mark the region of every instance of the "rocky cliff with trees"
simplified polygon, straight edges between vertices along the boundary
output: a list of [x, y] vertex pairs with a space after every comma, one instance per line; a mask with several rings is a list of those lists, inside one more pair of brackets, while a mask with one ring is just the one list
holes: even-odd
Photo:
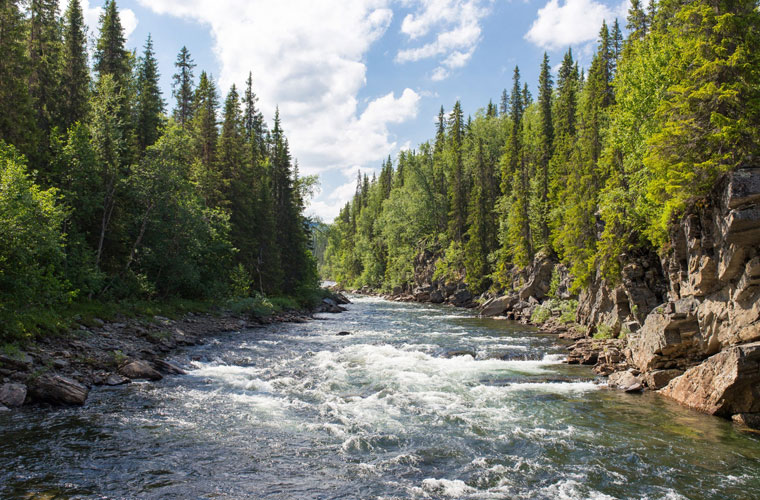
[[538, 323], [566, 324], [588, 346], [605, 342], [609, 351], [589, 350], [574, 360], [594, 364], [605, 375], [618, 371], [611, 384], [626, 376], [628, 388], [647, 386], [695, 408], [749, 422], [758, 419], [760, 292], [757, 264], [760, 224], [757, 158], [760, 145], [760, 17], [756, 0], [739, 2], [662, 0], [645, 7], [633, 0], [624, 31], [617, 23], [601, 26], [596, 50], [588, 68], [581, 68], [569, 49], [554, 77], [548, 57], [544, 56], [535, 98], [515, 67], [511, 89], [467, 119], [458, 101], [447, 115], [442, 107], [433, 139], [384, 163], [378, 177], [359, 176], [356, 193], [330, 228], [321, 271], [346, 287], [372, 289], [415, 300], [481, 308], [483, 313]]

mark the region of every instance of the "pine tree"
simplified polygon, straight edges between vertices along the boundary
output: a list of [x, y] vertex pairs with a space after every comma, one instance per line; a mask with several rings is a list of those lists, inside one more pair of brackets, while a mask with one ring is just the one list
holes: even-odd
[[468, 222], [469, 226], [465, 246], [465, 265], [467, 282], [474, 291], [481, 292], [487, 288], [489, 271], [488, 262], [488, 255], [491, 249], [493, 237], [490, 220], [493, 209], [493, 205], [489, 203], [491, 187], [489, 181], [490, 174], [486, 162], [483, 140], [478, 138], [475, 160], [474, 184], [472, 193], [470, 197], [470, 205], [468, 213]]
[[61, 35], [57, 18], [57, 0], [31, 0], [29, 6], [29, 26], [28, 49], [30, 65], [29, 82], [29, 89], [35, 110], [37, 128], [41, 135], [35, 162], [41, 164], [47, 164], [49, 140], [49, 135], [54, 124], [59, 100], [58, 75], [61, 51]]
[[649, 20], [641, 5], [641, 0], [631, 0], [628, 14], [626, 27], [629, 32], [629, 41], [640, 40], [646, 35], [649, 25]]
[[538, 105], [540, 109], [541, 122], [540, 139], [540, 167], [538, 172], [540, 189], [539, 196], [539, 206], [537, 210], [539, 217], [538, 225], [540, 229], [541, 246], [549, 245], [549, 226], [548, 222], [549, 208], [549, 198], [550, 162], [553, 152], [554, 130], [552, 112], [553, 84], [548, 55], [544, 53], [539, 79], [539, 90]]
[[192, 132], [195, 148], [195, 157], [197, 161], [195, 176], [205, 200], [209, 206], [216, 207], [222, 202], [223, 196], [221, 192], [221, 179], [217, 171], [217, 161], [218, 131], [217, 120], [218, 96], [215, 84], [205, 71], [200, 74], [198, 86], [195, 91], [193, 107], [194, 113], [192, 120]]
[[188, 126], [192, 116], [194, 76], [193, 71], [195, 65], [186, 46], [183, 46], [178, 55], [175, 64], [178, 72], [173, 75], [172, 94], [176, 101], [176, 105], [174, 111], [174, 117], [178, 124], [184, 128]]
[[107, 0], [100, 18], [100, 32], [94, 56], [94, 68], [100, 78], [107, 74], [112, 76], [119, 92], [126, 89], [130, 76], [130, 54], [125, 48], [125, 41], [124, 32], [116, 5], [115, 0]]
[[86, 34], [82, 9], [79, 0], [69, 0], [68, 7], [64, 15], [63, 40], [60, 74], [60, 87], [57, 124], [63, 131], [68, 130], [74, 123], [84, 121], [89, 110], [89, 93], [90, 78], [88, 62]]
[[138, 64], [136, 109], [137, 117], [136, 132], [139, 150], [142, 153], [158, 139], [163, 120], [164, 105], [159, 84], [159, 74], [157, 64], [153, 50], [152, 36], [148, 35], [143, 54]]
[[28, 89], [29, 61], [25, 49], [25, 25], [23, 16], [19, 9], [17, 0], [6, 0], [0, 4], [0, 76], [0, 135], [0, 139], [15, 146], [23, 154], [27, 155], [35, 150], [36, 146], [35, 142], [36, 128], [30, 96]]
[[447, 144], [448, 176], [449, 222], [449, 240], [457, 242], [461, 241], [465, 231], [467, 202], [465, 173], [463, 163], [463, 153], [462, 149], [464, 136], [464, 127], [461, 103], [457, 100], [448, 119], [448, 139]]
[[503, 117], [507, 115], [509, 107], [509, 96], [507, 90], [503, 89], [501, 96], [499, 108], [499, 115]]

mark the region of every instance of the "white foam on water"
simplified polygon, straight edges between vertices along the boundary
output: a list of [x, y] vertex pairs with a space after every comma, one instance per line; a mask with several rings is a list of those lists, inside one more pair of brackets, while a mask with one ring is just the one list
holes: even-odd
[[421, 493], [426, 494], [432, 494], [455, 498], [461, 497], [462, 495], [475, 493], [477, 490], [467, 485], [463, 481], [459, 480], [438, 479], [432, 478], [427, 478], [422, 481]]
[[535, 496], [525, 497], [526, 498], [547, 498], [559, 500], [617, 500], [616, 497], [610, 496], [594, 490], [589, 490], [583, 486], [580, 482], [572, 479], [566, 479], [544, 488], [537, 491]]
[[502, 387], [507, 391], [527, 391], [547, 393], [564, 394], [583, 393], [597, 390], [605, 386], [592, 382], [530, 382], [528, 383], [513, 383]]
[[188, 372], [189, 377], [204, 378], [215, 380], [227, 386], [248, 391], [274, 392], [274, 388], [270, 382], [263, 380], [259, 377], [266, 369], [254, 367], [248, 367], [232, 365], [204, 364], [195, 362], [196, 369]]

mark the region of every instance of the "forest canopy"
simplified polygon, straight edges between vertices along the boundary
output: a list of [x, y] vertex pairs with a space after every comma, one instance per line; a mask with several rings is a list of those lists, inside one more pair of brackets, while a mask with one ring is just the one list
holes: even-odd
[[426, 250], [437, 256], [436, 279], [464, 283], [475, 293], [510, 287], [510, 270], [530, 264], [537, 255], [555, 256], [569, 267], [577, 290], [599, 276], [615, 282], [628, 255], [665, 252], [670, 222], [694, 199], [704, 195], [722, 173], [756, 162], [760, 137], [760, 20], [757, 1], [663, 0], [644, 6], [637, 0], [632, 0], [624, 29], [617, 21], [601, 25], [595, 52], [588, 68], [581, 68], [569, 49], [554, 75], [547, 54], [540, 63], [538, 87], [534, 96], [515, 67], [511, 87], [503, 92], [498, 105], [491, 103], [466, 119], [459, 101], [448, 113], [441, 107], [434, 138], [382, 165], [379, 176], [359, 176], [354, 196], [329, 229], [321, 273], [349, 287], [369, 286], [383, 291], [412, 286], [415, 256]]
[[304, 215], [304, 203], [316, 179], [299, 177], [278, 112], [270, 128], [259, 109], [251, 75], [241, 87], [231, 86], [223, 103], [212, 75], [197, 69], [187, 48], [182, 46], [176, 60], [172, 96], [161, 95], [158, 66], [150, 35], [139, 53], [128, 51], [116, 1], [107, 0], [99, 21], [92, 60], [88, 57], [87, 34], [80, 0], [69, 0], [60, 18], [57, 0], [0, 1], [0, 263], [0, 338], [22, 338], [35, 330], [38, 317], [74, 302], [180, 298], [210, 300], [266, 294], [307, 295], [318, 286], [316, 263], [310, 249], [310, 224]]

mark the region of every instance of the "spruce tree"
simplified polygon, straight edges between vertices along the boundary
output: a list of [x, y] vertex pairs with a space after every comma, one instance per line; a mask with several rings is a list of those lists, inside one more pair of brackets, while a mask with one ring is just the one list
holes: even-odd
[[82, 9], [79, 0], [70, 0], [64, 16], [63, 35], [60, 75], [60, 87], [57, 125], [64, 131], [69, 129], [74, 123], [85, 121], [89, 108], [89, 93], [90, 78], [88, 62], [86, 34]]
[[549, 201], [550, 162], [553, 152], [554, 130], [552, 112], [553, 84], [548, 55], [544, 53], [539, 79], [539, 90], [538, 105], [540, 109], [541, 122], [540, 139], [540, 164], [538, 173], [539, 179], [539, 206], [537, 210], [539, 217], [538, 225], [540, 229], [541, 246], [549, 245], [549, 226], [548, 221]]
[[465, 173], [463, 163], [463, 142], [465, 133], [461, 103], [457, 100], [448, 119], [448, 131], [447, 150], [448, 172], [449, 226], [449, 240], [457, 242], [461, 241], [465, 231], [467, 202]]
[[137, 116], [136, 133], [139, 150], [141, 154], [158, 139], [163, 120], [164, 105], [159, 84], [159, 72], [153, 49], [152, 37], [149, 35], [146, 41], [143, 54], [139, 61], [138, 67], [136, 109]]
[[197, 161], [194, 174], [204, 198], [209, 206], [218, 207], [222, 201], [221, 184], [222, 180], [218, 174], [217, 167], [218, 128], [217, 121], [218, 97], [217, 90], [212, 78], [205, 71], [200, 74], [198, 87], [195, 92], [193, 105], [194, 113], [192, 121], [192, 132], [195, 148], [195, 157]]
[[100, 32], [96, 44], [96, 48], [94, 56], [94, 68], [100, 78], [107, 74], [112, 76], [119, 92], [126, 90], [130, 75], [129, 53], [125, 48], [125, 42], [124, 32], [116, 5], [115, 0], [107, 0], [100, 18]]
[[29, 62], [25, 48], [25, 22], [16, 0], [5, 0], [0, 5], [0, 76], [0, 135], [0, 139], [15, 146], [19, 152], [28, 155], [35, 150], [36, 123], [34, 119], [28, 84]]
[[188, 126], [193, 113], [194, 77], [193, 70], [195, 65], [186, 46], [183, 46], [178, 55], [175, 64], [178, 72], [173, 75], [172, 94], [176, 101], [174, 112], [174, 117], [178, 124], [184, 128]]
[[29, 92], [32, 98], [37, 124], [37, 128], [41, 135], [35, 161], [41, 165], [48, 163], [48, 157], [49, 135], [54, 124], [57, 113], [56, 109], [60, 100], [59, 93], [59, 70], [61, 50], [61, 35], [57, 18], [57, 0], [30, 0], [29, 9], [28, 51], [30, 64], [29, 83]]

